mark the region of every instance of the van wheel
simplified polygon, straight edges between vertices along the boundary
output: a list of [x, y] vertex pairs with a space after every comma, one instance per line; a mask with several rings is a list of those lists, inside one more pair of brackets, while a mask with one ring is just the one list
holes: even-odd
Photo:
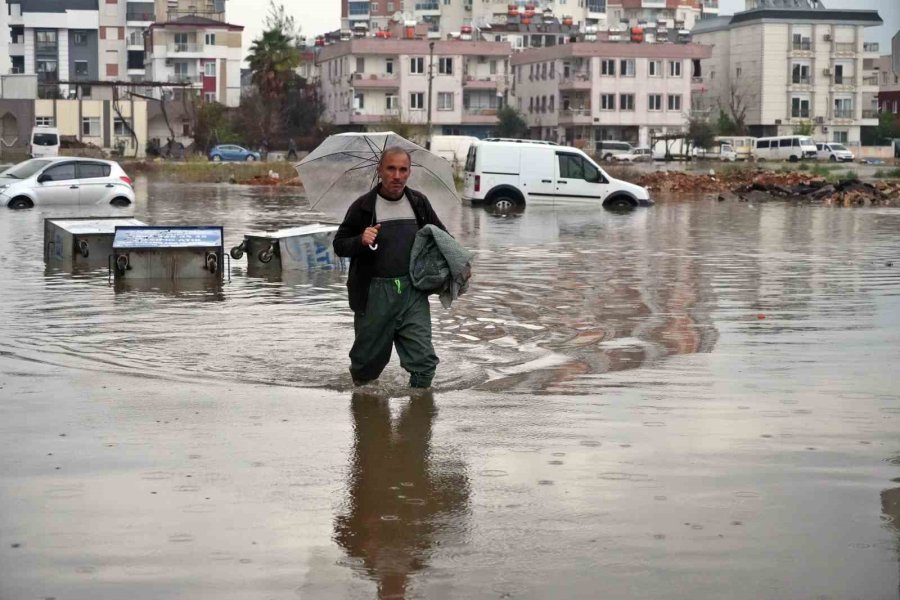
[[111, 200], [110, 204], [115, 207], [126, 207], [130, 205], [130, 201], [126, 198], [122, 197], [117, 197]]
[[833, 162], [837, 162], [836, 156], [832, 155], [829, 158], [830, 161]]
[[494, 198], [490, 203], [490, 207], [496, 211], [508, 211], [514, 209], [518, 204], [514, 198], [507, 196], [501, 195]]
[[622, 211], [623, 210], [629, 210], [637, 207], [637, 205], [635, 201], [625, 196], [618, 196], [606, 201], [603, 205], [606, 209]]
[[17, 197], [9, 202], [8, 207], [15, 210], [25, 209], [33, 207], [31, 200], [26, 197]]
[[606, 154], [603, 159], [603, 160], [607, 162], [611, 162], [613, 159], [613, 155], [611, 154]]
[[798, 157], [794, 155], [791, 155], [789, 159], [789, 162], [793, 163], [798, 162]]

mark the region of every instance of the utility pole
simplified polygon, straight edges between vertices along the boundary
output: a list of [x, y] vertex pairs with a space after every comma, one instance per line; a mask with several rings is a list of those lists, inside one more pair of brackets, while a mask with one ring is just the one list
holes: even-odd
[[427, 133], [426, 144], [425, 146], [427, 150], [431, 150], [432, 107], [432, 97], [433, 69], [433, 55], [435, 42], [431, 41], [429, 44], [429, 60], [428, 81], [427, 104]]

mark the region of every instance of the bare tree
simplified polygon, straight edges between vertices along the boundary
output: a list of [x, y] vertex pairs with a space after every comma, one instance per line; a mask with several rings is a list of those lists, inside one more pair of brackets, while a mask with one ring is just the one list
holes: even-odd
[[720, 98], [718, 102], [720, 110], [726, 113], [734, 125], [736, 131], [733, 133], [741, 135], [746, 134], [747, 130], [746, 123], [746, 115], [749, 105], [749, 95], [745, 88], [737, 82], [732, 79], [726, 91], [727, 96], [724, 101]]

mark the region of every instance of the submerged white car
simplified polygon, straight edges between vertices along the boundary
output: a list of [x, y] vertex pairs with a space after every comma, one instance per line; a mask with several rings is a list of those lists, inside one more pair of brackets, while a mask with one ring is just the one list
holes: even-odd
[[18, 164], [0, 173], [0, 204], [13, 209], [23, 209], [38, 206], [55, 206], [59, 205], [82, 206], [110, 205], [115, 206], [127, 206], [133, 203], [135, 198], [132, 181], [117, 162], [98, 159], [71, 157], [56, 157], [52, 158], [36, 158]]
[[652, 155], [650, 147], [636, 147], [629, 151], [619, 154], [613, 155], [613, 157], [616, 161], [627, 162], [648, 162], [652, 160]]
[[850, 150], [840, 143], [816, 143], [818, 160], [829, 160], [833, 162], [853, 162], [854, 156]]

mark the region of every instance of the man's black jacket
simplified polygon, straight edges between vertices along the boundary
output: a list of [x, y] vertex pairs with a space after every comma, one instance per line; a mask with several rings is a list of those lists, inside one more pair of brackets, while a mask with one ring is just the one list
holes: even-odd
[[[366, 228], [376, 224], [375, 205], [378, 188], [377, 186], [367, 193], [355, 200], [348, 210], [343, 221], [335, 235], [333, 246], [337, 255], [351, 258], [347, 283], [350, 308], [357, 313], [364, 313], [367, 305], [368, 291], [372, 276], [372, 268], [376, 252], [361, 243], [362, 234]], [[419, 230], [430, 223], [446, 231], [446, 227], [442, 224], [425, 195], [407, 187], [404, 192], [414, 212]]]

